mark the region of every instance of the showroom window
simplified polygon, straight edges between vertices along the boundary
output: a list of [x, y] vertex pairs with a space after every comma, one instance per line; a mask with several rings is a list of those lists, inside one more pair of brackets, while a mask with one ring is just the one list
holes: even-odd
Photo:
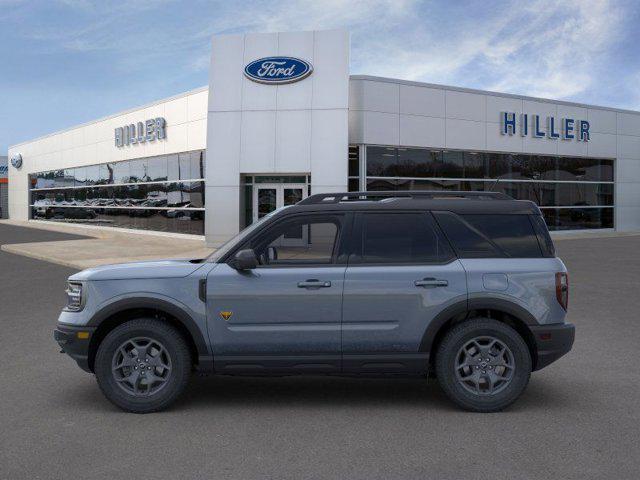
[[[540, 207], [550, 230], [561, 230], [614, 228], [614, 159], [607, 159], [524, 154], [496, 153], [375, 146], [366, 146], [366, 187], [368, 191], [383, 190], [449, 190], [502, 192], [516, 199], [532, 200]], [[355, 175], [355, 169], [349, 169], [349, 189], [354, 191], [359, 177]]]
[[204, 235], [205, 195], [204, 179], [205, 169], [205, 150], [182, 153], [41, 172], [30, 175], [31, 195], [31, 214], [34, 219], [118, 227]]

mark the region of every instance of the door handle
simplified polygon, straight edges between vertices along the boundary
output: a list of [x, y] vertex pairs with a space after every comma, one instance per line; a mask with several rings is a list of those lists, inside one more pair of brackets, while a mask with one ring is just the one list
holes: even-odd
[[309, 280], [298, 282], [297, 286], [300, 288], [314, 289], [315, 288], [326, 288], [331, 287], [331, 282], [329, 281], [322, 281], [315, 279], [309, 279]]
[[414, 284], [417, 287], [431, 288], [440, 287], [448, 287], [448, 280], [441, 280], [433, 278], [423, 278], [425, 279], [415, 281]]

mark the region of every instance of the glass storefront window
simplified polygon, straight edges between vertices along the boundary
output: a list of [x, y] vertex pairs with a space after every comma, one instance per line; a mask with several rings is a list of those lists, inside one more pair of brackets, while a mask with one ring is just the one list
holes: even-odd
[[142, 182], [149, 182], [148, 169], [148, 163], [146, 159], [138, 159], [136, 160], [131, 160], [129, 163], [129, 182], [133, 183]]
[[613, 220], [614, 208], [593, 208], [551, 209], [543, 208], [542, 212], [546, 222], [550, 230], [571, 230], [588, 229], [613, 228]]
[[[368, 146], [366, 159], [367, 167], [366, 189], [371, 191], [416, 190], [438, 190], [491, 191], [502, 192], [516, 199], [533, 201], [545, 210], [550, 229], [613, 228], [614, 184], [614, 160], [563, 156], [478, 152]], [[349, 189], [353, 191], [358, 180], [349, 178]]]
[[131, 179], [130, 161], [122, 161], [120, 162], [116, 162], [110, 165], [112, 173], [111, 176], [112, 181], [106, 183], [113, 183], [117, 184], [124, 183], [130, 183]]
[[148, 181], [152, 182], [156, 182], [167, 181], [168, 177], [167, 156], [161, 156], [149, 160], [147, 173]]
[[359, 147], [355, 146], [349, 146], [348, 153], [348, 176], [352, 177], [359, 175], [360, 162], [359, 161]]
[[457, 151], [444, 151], [442, 155], [442, 164], [438, 170], [438, 176], [453, 178], [464, 178], [464, 153]]
[[182, 182], [178, 180], [196, 180], [204, 178], [204, 150], [177, 155], [168, 155], [35, 173], [30, 175], [32, 218], [58, 221], [166, 231], [203, 235], [204, 231], [204, 220], [205, 190], [203, 181]]
[[464, 157], [463, 161], [464, 169], [464, 178], [488, 178], [488, 162], [486, 154], [477, 152], [464, 152]]
[[111, 184], [115, 183], [114, 180], [116, 178], [114, 175], [114, 169], [113, 164], [102, 164], [98, 166], [98, 178], [95, 184], [98, 185]]

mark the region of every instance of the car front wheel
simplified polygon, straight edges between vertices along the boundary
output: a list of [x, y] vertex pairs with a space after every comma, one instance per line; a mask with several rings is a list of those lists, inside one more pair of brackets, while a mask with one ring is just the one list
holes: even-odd
[[464, 409], [479, 412], [494, 412], [506, 408], [520, 396], [528, 384], [532, 367], [531, 355], [526, 344], [518, 332], [509, 326], [496, 320], [485, 318], [478, 318], [465, 321], [453, 327], [445, 335], [436, 352], [436, 372], [440, 385], [449, 398]]
[[137, 413], [147, 413], [162, 410], [174, 402], [187, 385], [192, 367], [188, 346], [181, 333], [168, 323], [152, 318], [142, 318], [129, 321], [116, 327], [103, 340], [98, 349], [95, 361], [95, 372], [98, 383], [103, 393], [112, 403], [126, 411]]

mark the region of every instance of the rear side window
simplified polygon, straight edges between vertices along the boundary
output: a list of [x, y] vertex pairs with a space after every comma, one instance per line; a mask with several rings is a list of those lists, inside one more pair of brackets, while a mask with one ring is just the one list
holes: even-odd
[[543, 256], [534, 227], [528, 215], [504, 215], [478, 214], [456, 215], [449, 212], [439, 212], [435, 216], [461, 258], [485, 258], [500, 257], [523, 258], [535, 258]]
[[446, 235], [451, 242], [457, 253], [460, 258], [495, 258], [504, 256], [496, 245], [486, 238], [483, 234], [472, 227], [460, 217], [450, 212], [434, 212], [435, 217]]
[[542, 256], [538, 240], [528, 215], [463, 215], [464, 220], [474, 227], [497, 245], [508, 257], [525, 258], [533, 258]]
[[427, 263], [443, 263], [452, 259], [454, 255], [447, 241], [440, 232], [432, 217], [426, 213], [366, 213], [358, 216], [358, 222], [360, 235], [354, 246], [355, 253], [352, 262], [357, 263], [379, 264], [384, 263], [410, 263], [414, 264]]
[[543, 215], [531, 215], [530, 218], [531, 221], [538, 237], [539, 244], [545, 257], [555, 257], [555, 248], [549, 233], [548, 228], [544, 219]]

